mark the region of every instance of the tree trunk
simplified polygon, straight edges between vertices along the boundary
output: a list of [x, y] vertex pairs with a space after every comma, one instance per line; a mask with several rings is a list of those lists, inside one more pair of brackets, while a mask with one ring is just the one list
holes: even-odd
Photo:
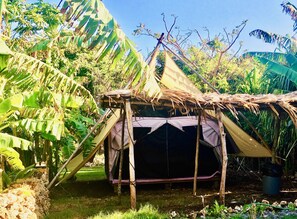
[[50, 145], [50, 141], [49, 140], [45, 140], [44, 147], [46, 148], [47, 154], [47, 163], [48, 171], [49, 183], [52, 180], [54, 175], [53, 174], [54, 170], [53, 172], [53, 166], [52, 153], [52, 149]]

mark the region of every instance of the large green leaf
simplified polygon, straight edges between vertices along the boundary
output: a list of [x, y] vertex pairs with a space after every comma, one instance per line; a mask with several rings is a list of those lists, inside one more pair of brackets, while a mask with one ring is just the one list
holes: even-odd
[[[9, 165], [14, 169], [24, 169], [24, 167], [21, 160], [20, 161], [20, 156], [18, 152], [12, 148], [11, 147], [7, 147], [3, 144], [2, 143], [2, 139], [0, 139], [0, 155], [4, 156]], [[1, 132], [0, 134], [1, 136]]]
[[263, 30], [257, 29], [252, 31], [248, 34], [251, 36], [254, 36], [259, 39], [261, 39], [266, 43], [274, 44], [275, 43], [282, 48], [287, 49], [285, 50], [290, 51], [293, 49], [297, 47], [297, 41], [293, 38], [288, 37], [277, 34], [267, 32]]
[[243, 57], [253, 57], [260, 61], [261, 63], [266, 65], [267, 67], [266, 71], [269, 71], [281, 76], [282, 76], [288, 79], [297, 85], [297, 58], [294, 54], [288, 53], [283, 53], [263, 52], [249, 52], [244, 54], [243, 53]]
[[296, 71], [291, 68], [278, 63], [270, 60], [266, 58], [262, 57], [257, 57], [257, 58], [259, 61], [267, 66], [267, 71], [269, 71], [279, 75], [283, 76], [287, 78], [291, 81], [297, 85], [297, 71]]
[[33, 143], [29, 141], [24, 139], [20, 138], [4, 133], [0, 133], [0, 145], [3, 147], [10, 147], [19, 148], [23, 150], [28, 150], [29, 148], [32, 144]]
[[297, 9], [294, 5], [289, 2], [284, 2], [280, 5], [283, 7], [283, 12], [284, 12], [290, 15], [293, 21], [294, 20], [295, 22], [293, 26], [293, 30], [296, 31], [297, 29]]
[[89, 108], [94, 111], [99, 112], [95, 101], [90, 92], [81, 85], [58, 70], [49, 65], [34, 58], [20, 53], [15, 53], [10, 59], [8, 65], [6, 69], [0, 73], [3, 76], [13, 85], [24, 91], [31, 91], [42, 88], [47, 89], [52, 92], [67, 94], [78, 96], [85, 100], [89, 100], [90, 105]]
[[134, 46], [119, 27], [117, 23], [109, 12], [105, 7], [101, 0], [84, 0], [80, 1], [76, 0], [64, 0], [61, 11], [65, 16], [70, 28], [75, 28], [75, 32], [79, 34], [87, 44], [89, 49], [97, 50], [96, 59], [100, 60], [108, 56], [114, 63], [120, 60], [126, 63], [131, 63], [125, 67], [122, 72], [130, 78], [133, 77], [135, 82], [140, 79], [144, 71], [146, 64], [141, 55], [134, 47]]
[[288, 67], [289, 67], [296, 71], [297, 69], [297, 58], [294, 54], [290, 53], [286, 53], [268, 52], [248, 52], [243, 54], [243, 57], [262, 57], [275, 62], [285, 65]]
[[[12, 52], [7, 46], [4, 41], [0, 38], [0, 71], [4, 71], [2, 70], [5, 69], [8, 63], [9, 56], [13, 53]], [[1, 18], [0, 20], [0, 27], [1, 25]], [[0, 7], [2, 3], [0, 1]], [[3, 0], [0, 0], [1, 1]]]
[[19, 126], [30, 132], [40, 132], [50, 134], [54, 136], [58, 140], [60, 140], [61, 136], [64, 135], [64, 122], [60, 120], [54, 119], [31, 119], [27, 118], [17, 122], [15, 122], [15, 126], [16, 124]]
[[[0, 55], [10, 55], [14, 54], [12, 52], [2, 39], [0, 37]], [[0, 0], [0, 5], [1, 7], [1, 2], [4, 0]]]
[[20, 108], [23, 106], [23, 102], [24, 98], [21, 94], [16, 94], [6, 99], [1, 102], [0, 103], [0, 115], [6, 113], [11, 110], [15, 109]]
[[286, 54], [285, 53], [271, 52], [247, 52], [242, 55], [244, 58], [249, 57], [263, 57], [268, 59], [271, 60], [278, 62], [285, 62], [286, 60], [286, 56], [285, 58]]

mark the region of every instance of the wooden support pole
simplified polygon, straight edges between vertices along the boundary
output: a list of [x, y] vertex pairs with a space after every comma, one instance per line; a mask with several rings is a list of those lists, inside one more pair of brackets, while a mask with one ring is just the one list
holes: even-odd
[[136, 208], [136, 190], [135, 171], [134, 151], [134, 139], [133, 134], [132, 115], [131, 104], [130, 99], [127, 99], [125, 105], [128, 130], [128, 134], [129, 154], [129, 169], [130, 189], [130, 195], [131, 209], [135, 210]]
[[200, 130], [201, 116], [199, 111], [198, 117], [197, 134], [196, 144], [195, 159], [195, 169], [194, 174], [193, 191], [193, 195], [197, 196], [196, 195], [197, 189], [197, 184], [198, 168], [199, 154], [200, 138]]
[[222, 203], [223, 204], [225, 204], [225, 187], [227, 168], [227, 161], [228, 161], [226, 145], [226, 135], [224, 131], [224, 127], [222, 121], [222, 113], [220, 109], [218, 107], [216, 110], [216, 114], [218, 122], [219, 127], [221, 144], [222, 150], [222, 170], [221, 175], [220, 190], [219, 192]]
[[[119, 166], [118, 187], [118, 197], [120, 204], [121, 202], [121, 187], [122, 175], [123, 159], [124, 148], [125, 140], [125, 121], [126, 115], [124, 107], [122, 108], [122, 114], [121, 112], [122, 118], [122, 131], [121, 142], [120, 155]], [[124, 102], [124, 106], [125, 106], [125, 100]]]

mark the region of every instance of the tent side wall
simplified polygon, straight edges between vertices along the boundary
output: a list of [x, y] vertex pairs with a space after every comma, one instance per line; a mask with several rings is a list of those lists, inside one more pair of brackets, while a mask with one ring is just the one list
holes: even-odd
[[[143, 127], [140, 121], [136, 124], [134, 123], [134, 140], [136, 141], [134, 149], [135, 157], [136, 180], [146, 180], [149, 184], [149, 180], [153, 181], [157, 179], [166, 179], [170, 181], [170, 179], [186, 179], [193, 180], [195, 156], [196, 139], [197, 131], [197, 118], [192, 119], [192, 125], [183, 127], [181, 122], [191, 118], [185, 117], [178, 122], [164, 118], [155, 118], [155, 122], [159, 127], [156, 129], [149, 127]], [[213, 175], [217, 174], [220, 167], [220, 161], [217, 159], [215, 147], [208, 145], [209, 146], [202, 145], [200, 150], [199, 161], [198, 179], [211, 179]], [[105, 151], [108, 151], [106, 162], [109, 164], [109, 170], [108, 175], [111, 182], [116, 182], [118, 177], [119, 165], [118, 159], [119, 155], [118, 149], [117, 149], [109, 143], [105, 143]], [[122, 175], [124, 182], [129, 178], [128, 163], [129, 165], [128, 154], [128, 149], [124, 150], [123, 170]], [[118, 136], [111, 137], [111, 142], [116, 138], [122, 138], [113, 131], [111, 133]], [[114, 129], [120, 128], [120, 124], [117, 124]], [[119, 129], [117, 133], [122, 133]], [[171, 125], [172, 122], [175, 126]]]

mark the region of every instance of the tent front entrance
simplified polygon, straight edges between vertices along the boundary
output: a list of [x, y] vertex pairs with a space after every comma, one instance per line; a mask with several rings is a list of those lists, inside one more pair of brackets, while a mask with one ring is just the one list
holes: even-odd
[[[170, 182], [179, 181], [189, 181], [193, 180], [195, 161], [195, 156], [197, 132], [197, 117], [151, 118], [145, 117], [143, 118], [134, 118], [133, 125], [134, 139], [135, 143], [134, 148], [135, 165], [136, 183], [143, 183]], [[220, 150], [217, 149], [218, 145], [218, 135], [214, 129], [210, 129], [205, 120], [201, 129], [201, 143], [199, 151], [199, 160], [198, 179], [203, 180], [210, 180], [219, 173], [220, 167]], [[121, 135], [122, 131], [120, 127], [123, 125], [119, 122], [111, 132], [110, 143], [105, 145], [110, 147], [105, 149], [108, 154], [106, 164], [109, 164], [109, 180], [114, 184], [118, 183], [119, 165], [119, 152]], [[129, 164], [128, 149], [126, 148], [124, 152], [122, 175], [122, 183], [128, 183], [129, 175]], [[208, 119], [209, 124], [214, 122]], [[129, 134], [125, 132], [126, 139]]]

